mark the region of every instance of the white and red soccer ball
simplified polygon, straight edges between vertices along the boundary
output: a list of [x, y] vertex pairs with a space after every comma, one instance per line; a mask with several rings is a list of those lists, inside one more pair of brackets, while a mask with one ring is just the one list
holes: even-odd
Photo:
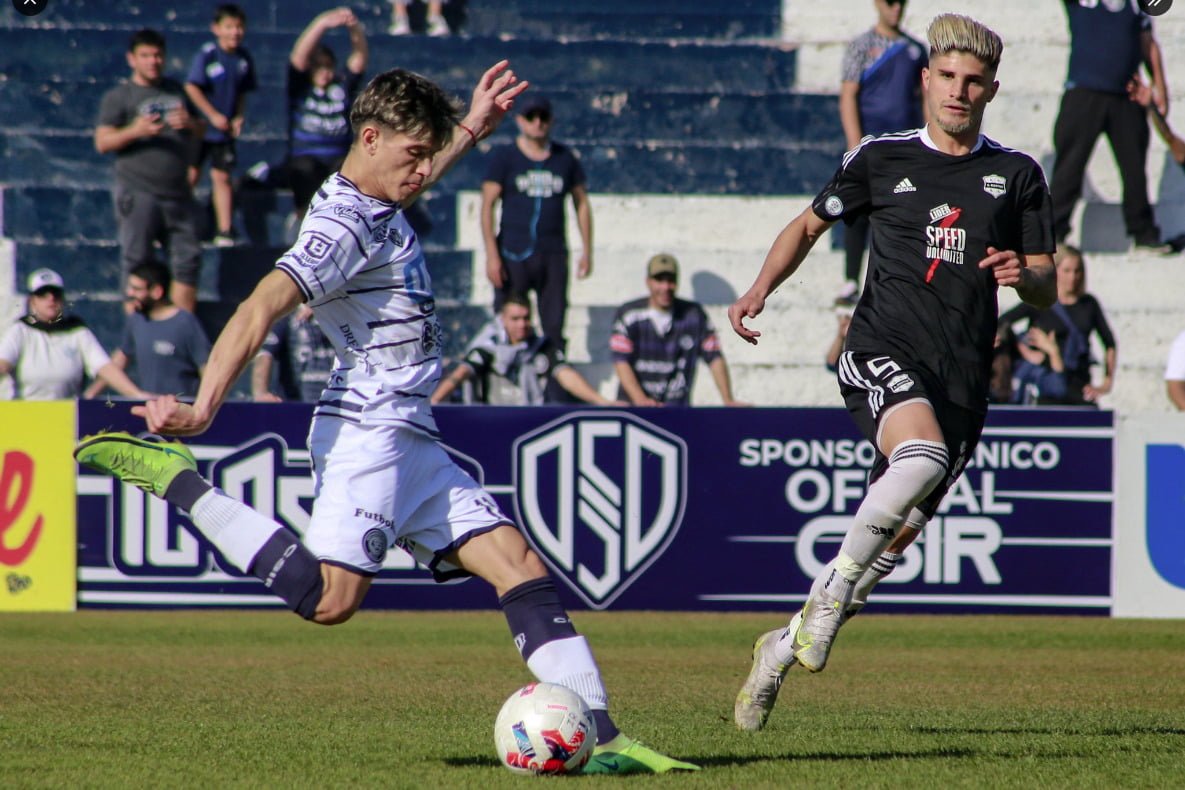
[[512, 694], [501, 708], [495, 723], [495, 744], [500, 761], [512, 772], [527, 774], [562, 774], [579, 772], [591, 757], [596, 741], [596, 725], [590, 710], [582, 698], [572, 690], [558, 684], [537, 682], [528, 685]]

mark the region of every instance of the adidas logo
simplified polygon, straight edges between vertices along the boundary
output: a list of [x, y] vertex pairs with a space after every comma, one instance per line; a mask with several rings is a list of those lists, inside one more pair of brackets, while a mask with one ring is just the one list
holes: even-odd
[[894, 194], [898, 194], [910, 192], [917, 192], [916, 188], [912, 183], [908, 177], [901, 180], [895, 187], [893, 191]]

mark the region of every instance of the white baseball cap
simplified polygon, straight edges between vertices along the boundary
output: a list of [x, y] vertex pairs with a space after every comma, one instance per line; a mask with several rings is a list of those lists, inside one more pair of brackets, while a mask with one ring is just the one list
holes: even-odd
[[60, 275], [51, 269], [45, 268], [34, 270], [29, 276], [28, 281], [28, 293], [33, 294], [44, 289], [53, 288], [58, 290], [64, 292], [64, 282]]

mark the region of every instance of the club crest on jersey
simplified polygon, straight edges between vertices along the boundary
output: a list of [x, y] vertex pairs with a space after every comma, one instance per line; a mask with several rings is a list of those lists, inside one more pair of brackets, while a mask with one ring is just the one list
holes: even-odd
[[590, 608], [605, 609], [636, 580], [668, 549], [682, 523], [686, 497], [687, 447], [681, 439], [629, 413], [579, 412], [555, 420], [516, 440], [513, 452], [515, 506], [517, 517], [529, 541], [555, 572]]
[[389, 222], [378, 227], [374, 232], [373, 239], [376, 244], [382, 244], [389, 240], [397, 247], [402, 248], [404, 245], [404, 240], [398, 229], [391, 227]]
[[995, 199], [1003, 196], [1007, 192], [1006, 179], [1002, 176], [994, 174], [983, 176], [983, 190]]
[[898, 393], [910, 390], [914, 385], [914, 380], [906, 373], [900, 373], [888, 381], [886, 386], [894, 393]]
[[443, 338], [443, 331], [438, 323], [434, 320], [429, 320], [424, 323], [421, 339], [424, 353], [429, 354], [435, 353], [441, 347]]
[[840, 217], [844, 210], [844, 203], [838, 196], [832, 195], [825, 200], [823, 208], [825, 212], [832, 217]]
[[386, 533], [382, 530], [378, 528], [372, 528], [365, 533], [362, 539], [364, 554], [373, 562], [381, 562], [386, 555], [388, 544]]

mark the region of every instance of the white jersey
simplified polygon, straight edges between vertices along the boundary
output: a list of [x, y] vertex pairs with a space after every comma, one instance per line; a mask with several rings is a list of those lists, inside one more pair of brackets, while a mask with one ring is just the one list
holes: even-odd
[[17, 400], [49, 400], [77, 398], [81, 392], [85, 374], [94, 379], [98, 370], [110, 362], [110, 358], [92, 332], [77, 318], [68, 316], [57, 324], [39, 328], [26, 319], [19, 320], [0, 338], [0, 359], [12, 366]]
[[440, 378], [442, 334], [435, 313], [435, 301], [422, 247], [399, 205], [362, 194], [348, 179], [336, 172], [326, 180], [313, 200], [294, 245], [275, 264], [296, 282], [321, 328], [336, 350], [337, 365], [314, 411], [314, 416], [330, 416], [361, 424], [387, 424], [410, 428], [438, 439], [439, 435], [428, 401]]

